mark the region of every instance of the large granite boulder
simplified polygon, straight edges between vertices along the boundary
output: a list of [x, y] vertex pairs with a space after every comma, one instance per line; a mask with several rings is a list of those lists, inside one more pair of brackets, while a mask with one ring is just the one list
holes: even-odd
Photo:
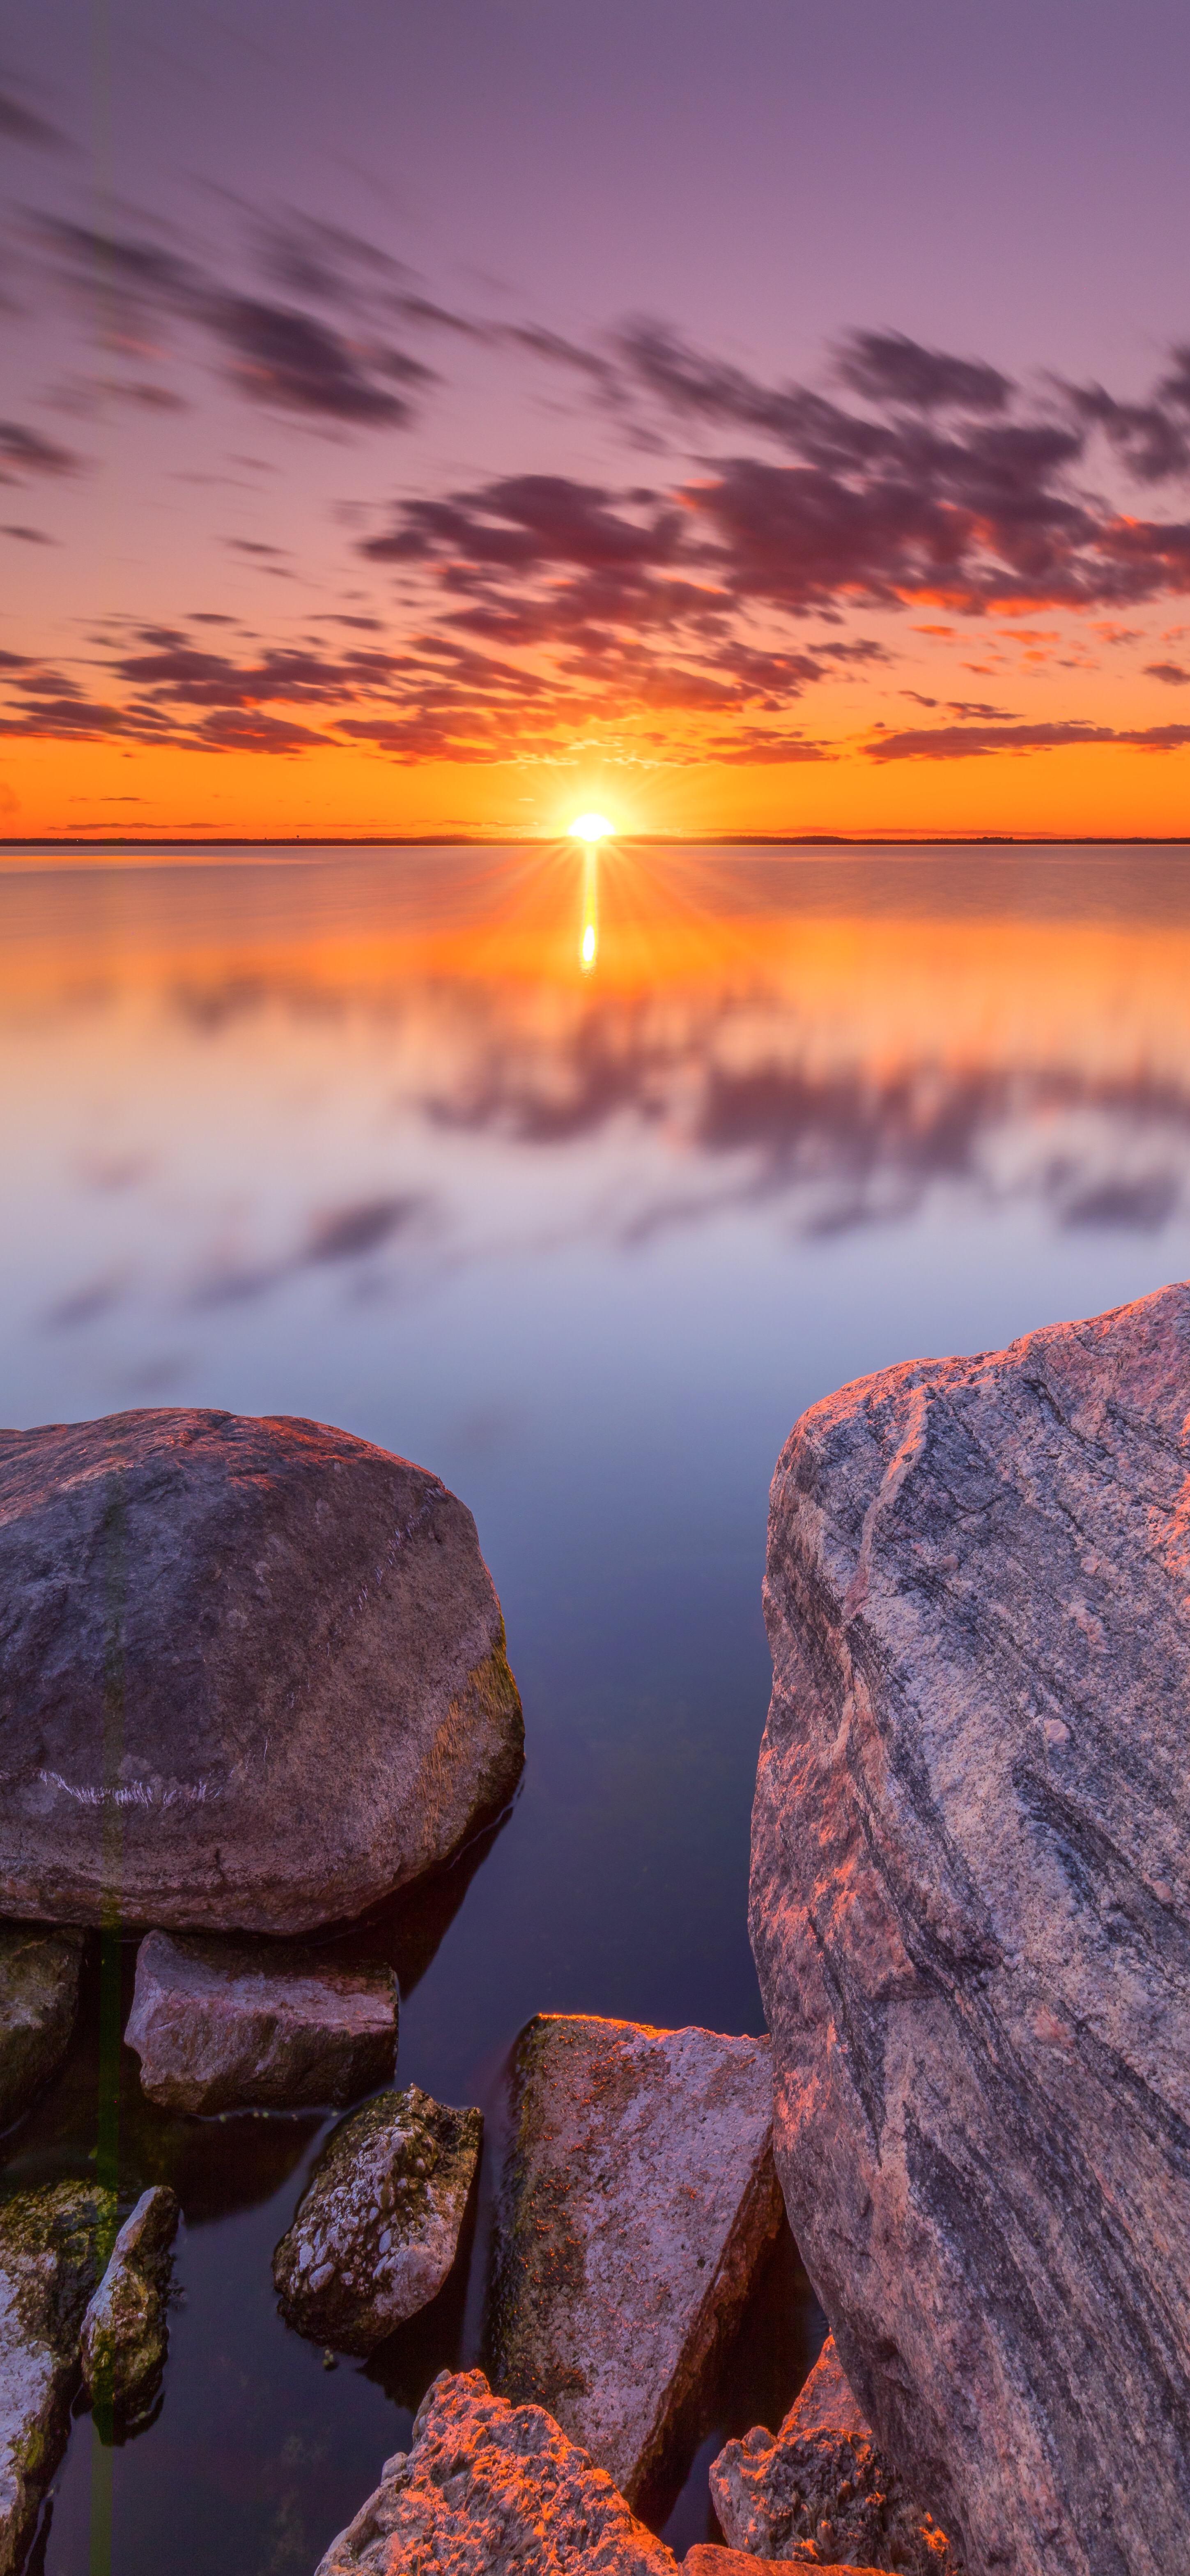
[[23, 1924], [0, 1925], [0, 2130], [20, 2118], [57, 2071], [69, 2045], [77, 2015], [83, 1935], [69, 1927], [46, 1931]]
[[490, 2338], [494, 2383], [506, 2396], [544, 2406], [635, 2502], [679, 2433], [694, 2429], [713, 2363], [736, 2322], [782, 2213], [771, 2147], [771, 2068], [768, 2042], [689, 2029], [663, 2031], [623, 2022], [548, 2014], [535, 2017], [521, 2036], [513, 2059], [510, 2145], [500, 2183]]
[[92, 2401], [102, 2437], [111, 2440], [116, 2427], [129, 2428], [148, 2420], [160, 2389], [168, 2342], [168, 2304], [171, 2281], [171, 2252], [180, 2217], [178, 2198], [169, 2186], [159, 2185], [144, 2191], [118, 2233], [105, 2273], [83, 2316], [80, 2345], [83, 2380]]
[[0, 1706], [5, 1793], [0, 1805], [0, 1907], [19, 1916], [93, 1923], [115, 1902], [126, 1920], [173, 1928], [293, 1931], [355, 1914], [448, 1856], [510, 1796], [522, 1763], [522, 1723], [499, 1608], [468, 1510], [431, 1474], [344, 1432], [297, 1418], [252, 1419], [211, 1411], [138, 1411], [91, 1423], [0, 1433]]
[[637, 2521], [610, 2478], [537, 2406], [514, 2407], [490, 2392], [482, 2372], [443, 2373], [434, 2381], [414, 2422], [412, 2449], [387, 2461], [379, 2487], [321, 2560], [316, 2576], [510, 2576], [576, 2576], [676, 2576], [676, 2562], [667, 2547]]
[[351, 2354], [366, 2354], [437, 2295], [453, 2265], [482, 2146], [483, 2119], [479, 2110], [444, 2107], [414, 2085], [377, 2096], [338, 2127], [318, 2163], [290, 2228], [274, 2252], [274, 2280], [285, 2320], [312, 2340]]
[[843, 1389], [797, 1423], [773, 1479], [766, 1600], [775, 1679], [754, 1810], [751, 1932], [774, 2046], [776, 2151], [790, 2219], [852, 2386], [882, 2448], [954, 2538], [972, 2576], [1167, 2576], [1190, 2561], [1190, 2115], [1190, 1288], [1179, 1286], [1109, 1315], [1032, 1334], [1001, 1353], [903, 1365]]
[[142, 2090], [161, 2107], [193, 2113], [347, 2105], [392, 2078], [397, 2044], [397, 1991], [392, 1969], [343, 1963], [330, 1954], [283, 1944], [152, 1933], [138, 1951], [133, 2003], [124, 2038], [140, 2058]]
[[72, 2394], [79, 2374], [79, 2339], [83, 2316], [116, 2226], [113, 2194], [95, 2186], [67, 2182], [16, 2195], [0, 2205], [0, 2576], [14, 2576], [22, 2566], [40, 2504], [66, 2447]]

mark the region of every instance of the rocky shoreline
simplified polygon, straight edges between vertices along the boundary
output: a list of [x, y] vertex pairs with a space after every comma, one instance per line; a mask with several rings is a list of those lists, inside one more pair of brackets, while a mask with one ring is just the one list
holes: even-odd
[[[324, 1936], [384, 1894], [429, 1878], [516, 1787], [524, 1741], [500, 1612], [469, 1514], [433, 1476], [318, 1424], [164, 1412], [0, 1437], [0, 1691], [8, 1793], [0, 1823], [0, 2121], [13, 2135], [70, 2052], [87, 1923], [143, 1926], [125, 2035], [147, 2100], [182, 2119], [338, 2113], [273, 2254], [274, 2287], [285, 2324], [333, 2358], [374, 2353], [456, 2274], [486, 2153], [495, 2208], [480, 2371], [441, 2371], [424, 2392], [412, 2439], [322, 2558], [317, 2576], [662, 2576], [678, 2562], [642, 2518], [669, 2462], [700, 2439], [758, 2273], [786, 2213], [833, 2333], [781, 2424], [726, 2442], [708, 2473], [722, 2543], [688, 2551], [692, 2576], [794, 2564], [911, 2576], [1174, 2576], [1190, 2555], [1183, 2452], [1190, 2425], [1189, 1870], [1182, 1722], [1190, 1661], [1190, 1289], [1181, 1288], [973, 1360], [914, 1363], [843, 1389], [797, 1423], [773, 1479], [766, 1600], [775, 1679], [754, 1806], [751, 1932], [772, 2040], [539, 2013], [506, 2065], [506, 2116], [485, 2148], [482, 2113], [398, 2083], [398, 1987], [387, 1961]], [[130, 2202], [84, 2177], [0, 2191], [0, 2576], [19, 2576], [76, 2407], [90, 2403], [103, 2440], [134, 2436], [166, 2404], [176, 2194], [152, 2179]]]

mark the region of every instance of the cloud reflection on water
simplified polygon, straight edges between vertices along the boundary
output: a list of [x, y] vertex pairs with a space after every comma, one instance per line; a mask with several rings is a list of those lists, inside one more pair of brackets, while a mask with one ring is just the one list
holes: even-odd
[[301, 1294], [324, 1304], [425, 1296], [445, 1273], [485, 1260], [534, 1261], [569, 1243], [626, 1255], [677, 1229], [702, 1235], [738, 1210], [760, 1212], [779, 1243], [907, 1223], [942, 1191], [956, 1214], [1029, 1203], [1054, 1227], [1155, 1233], [1190, 1209], [1190, 896], [1180, 855], [973, 853], [785, 858], [618, 850], [603, 862], [599, 969], [583, 974], [575, 938], [582, 870], [559, 852], [384, 854], [285, 867], [27, 875], [0, 881], [7, 930], [2, 975], [8, 1096], [25, 1104], [9, 1146], [7, 1196], [20, 1282], [11, 1327], [98, 1336], [117, 1329], [218, 1331], [219, 1310]]

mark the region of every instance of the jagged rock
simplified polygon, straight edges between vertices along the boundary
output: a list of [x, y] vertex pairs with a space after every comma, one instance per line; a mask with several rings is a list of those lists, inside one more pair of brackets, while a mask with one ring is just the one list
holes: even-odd
[[889, 2463], [862, 2433], [835, 2427], [796, 2433], [789, 2417], [775, 2438], [759, 2426], [741, 2440], [729, 2442], [710, 2469], [710, 2488], [716, 2516], [728, 2542], [754, 2565], [757, 2554], [779, 2561], [800, 2560], [819, 2566], [840, 2562], [898, 2571], [898, 2576], [961, 2576], [945, 2535], [916, 2504]]
[[856, 2433], [870, 2443], [873, 2439], [871, 2429], [855, 2399], [840, 2363], [833, 2335], [828, 2335], [816, 2360], [782, 2425], [782, 2437], [801, 2436], [826, 2430]]
[[483, 2126], [481, 2112], [442, 2107], [414, 2085], [369, 2101], [334, 2132], [274, 2258], [274, 2278], [285, 2319], [312, 2340], [346, 2353], [367, 2354], [402, 2322], [433, 2299], [451, 2269], [480, 2152]]
[[513, 2406], [491, 2393], [481, 2371], [455, 2375], [443, 2372], [433, 2383], [414, 2422], [413, 2449], [386, 2462], [381, 2485], [324, 2555], [316, 2576], [510, 2576], [635, 2576], [675, 2576], [676, 2562], [667, 2547], [638, 2522], [608, 2476], [538, 2406]]
[[0, 1906], [23, 1918], [99, 1922], [115, 1893], [125, 1921], [177, 1928], [289, 1932], [352, 1916], [447, 1857], [512, 1794], [523, 1759], [522, 1720], [497, 1601], [468, 1510], [431, 1474], [346, 1433], [308, 1421], [182, 1410], [129, 1412], [91, 1423], [0, 1432], [0, 1587], [6, 1606], [0, 1673], [5, 1770], [0, 1822]]
[[160, 2385], [167, 2349], [167, 2306], [170, 2283], [170, 2255], [181, 2212], [173, 2190], [163, 2185], [145, 2190], [119, 2232], [106, 2271], [87, 2308], [80, 2333], [83, 2377], [104, 2432], [115, 2422], [131, 2424], [150, 2413]]
[[[851, 2553], [858, 2548], [875, 2567], [908, 2576], [962, 2576], [946, 2536], [910, 2497], [897, 2473], [880, 2453], [840, 2365], [833, 2336], [829, 2337], [775, 2438], [758, 2426], [741, 2441], [730, 2441], [710, 2467], [710, 2492], [719, 2524], [739, 2561], [739, 2568], [724, 2567], [718, 2576], [738, 2576], [757, 2565], [756, 2552], [764, 2550], [774, 2563], [795, 2560], [821, 2567], [845, 2553], [845, 2564], [857, 2564]], [[717, 2576], [709, 2565], [703, 2576]]]
[[138, 1953], [133, 2005], [124, 2037], [141, 2059], [141, 2085], [150, 2099], [166, 2108], [196, 2113], [255, 2108], [341, 2107], [392, 2078], [396, 2059], [397, 1991], [392, 1969], [341, 1964], [331, 1955], [278, 1945], [154, 1933], [145, 1938]]
[[0, 2205], [0, 2576], [13, 2576], [21, 2568], [40, 2503], [66, 2446], [71, 2395], [77, 2380], [80, 2325], [116, 2223], [114, 2195], [97, 2187], [67, 2182], [18, 2195]]
[[57, 2071], [69, 2044], [77, 2013], [82, 1944], [82, 1933], [70, 1927], [42, 1931], [23, 1924], [0, 1925], [0, 2130], [19, 2118]]
[[811, 1409], [795, 1427], [773, 1480], [766, 1598], [775, 1680], [753, 1815], [752, 1934], [775, 2052], [777, 2156], [792, 2226], [856, 2394], [883, 2450], [951, 2532], [972, 2576], [1167, 2576], [1190, 2560], [1190, 1817], [1185, 1716], [1190, 1690], [1190, 1289], [1179, 1285], [1116, 1313], [1030, 1335], [1001, 1353], [909, 1364], [864, 1380]]
[[771, 2147], [771, 2076], [768, 2042], [689, 2029], [669, 2032], [588, 2017], [540, 2015], [522, 2033], [513, 2062], [511, 2143], [500, 2188], [491, 2334], [494, 2384], [512, 2399], [534, 2401], [548, 2409], [634, 2501], [660, 2466], [676, 2430], [694, 2421], [713, 2357], [739, 2316], [761, 2257], [781, 2221]]
[[[732, 2548], [703, 2543], [695, 2545], [688, 2550], [682, 2563], [685, 2576], [771, 2576], [771, 2571], [790, 2562], [756, 2558], [753, 2554]], [[881, 2571], [856, 2566], [853, 2562], [827, 2565], [819, 2559], [803, 2557], [799, 2563], [814, 2566], [818, 2576], [881, 2576]]]

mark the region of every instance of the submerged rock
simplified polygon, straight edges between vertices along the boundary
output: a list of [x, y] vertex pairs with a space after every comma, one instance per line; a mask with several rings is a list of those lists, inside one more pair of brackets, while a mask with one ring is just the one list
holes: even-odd
[[1190, 2562], [1190, 1765], [1190, 1289], [1182, 1285], [1109, 1315], [1032, 1334], [1003, 1352], [905, 1365], [857, 1383], [811, 1409], [794, 1428], [773, 1480], [766, 1599], [775, 1681], [753, 1812], [752, 1934], [775, 2055], [777, 2156], [793, 2231], [878, 2444], [952, 2533], [972, 2576], [1084, 2576], [1097, 2569], [1161, 2576]]
[[128, 1412], [96, 1422], [0, 1433], [0, 1583], [7, 1614], [0, 1654], [0, 1715], [5, 1731], [5, 1793], [0, 1820], [0, 1905], [17, 1916], [96, 1923], [115, 1896], [125, 1920], [173, 1928], [296, 1931], [359, 1912], [448, 1856], [512, 1794], [523, 1759], [523, 1729], [499, 1608], [468, 1510], [430, 1473], [348, 1434], [309, 1421], [180, 1410]]
[[392, 2078], [398, 2033], [396, 1980], [391, 1969], [340, 1964], [334, 1957], [289, 1946], [153, 1934], [145, 1938], [138, 1953], [133, 2005], [124, 2037], [141, 2059], [141, 2087], [162, 2107], [194, 2113], [347, 2104]]
[[675, 2576], [676, 2562], [667, 2547], [637, 2521], [610, 2478], [538, 2406], [513, 2406], [491, 2393], [481, 2372], [442, 2374], [433, 2383], [415, 2420], [412, 2450], [385, 2463], [381, 2485], [323, 2557], [316, 2576], [509, 2576], [578, 2576]]
[[77, 2013], [83, 1934], [70, 1927], [44, 1931], [22, 1924], [0, 1924], [0, 2130], [19, 2119], [56, 2073], [69, 2045]]
[[115, 2227], [115, 2195], [95, 2187], [68, 2182], [18, 2195], [0, 2205], [0, 2576], [14, 2576], [22, 2565], [40, 2503], [66, 2446], [71, 2395], [78, 2376], [80, 2326]]
[[145, 2190], [119, 2232], [104, 2277], [86, 2309], [81, 2332], [81, 2361], [84, 2380], [104, 2432], [115, 2423], [129, 2425], [150, 2412], [159, 2388], [166, 2355], [171, 2251], [180, 2216], [178, 2200], [169, 2186], [158, 2186]]
[[695, 2417], [712, 2358], [740, 2314], [761, 2257], [780, 2224], [780, 2198], [772, 2160], [769, 2043], [690, 2029], [669, 2032], [588, 2017], [541, 2015], [527, 2026], [514, 2055], [511, 2142], [500, 2191], [491, 2338], [494, 2383], [509, 2397], [544, 2405], [633, 2500], [660, 2466], [675, 2431]]
[[285, 2320], [313, 2341], [346, 2353], [366, 2354], [437, 2294], [452, 2267], [482, 2142], [482, 2114], [441, 2106], [414, 2085], [370, 2101], [337, 2129], [317, 2166], [290, 2229], [275, 2250], [274, 2278]]

